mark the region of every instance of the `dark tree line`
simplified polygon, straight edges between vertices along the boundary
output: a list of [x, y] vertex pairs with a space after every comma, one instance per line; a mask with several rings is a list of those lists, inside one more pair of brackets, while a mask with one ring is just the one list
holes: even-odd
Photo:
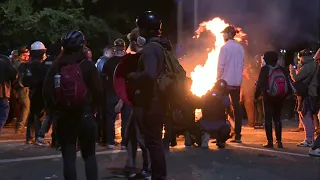
[[0, 52], [7, 52], [22, 45], [31, 44], [33, 41], [40, 40], [46, 44], [53, 44], [59, 42], [61, 36], [68, 31], [74, 29], [78, 29], [84, 32], [88, 41], [89, 47], [93, 50], [95, 54], [100, 54], [100, 50], [106, 45], [110, 43], [115, 39], [120, 37], [124, 37], [131, 29], [135, 27], [135, 18], [142, 12], [146, 10], [155, 10], [163, 19], [165, 24], [164, 31], [167, 35], [174, 33], [175, 25], [175, 7], [174, 0], [139, 0], [135, 1], [125, 0], [5, 0], [0, 0], [0, 28], [2, 31], [0, 35]]

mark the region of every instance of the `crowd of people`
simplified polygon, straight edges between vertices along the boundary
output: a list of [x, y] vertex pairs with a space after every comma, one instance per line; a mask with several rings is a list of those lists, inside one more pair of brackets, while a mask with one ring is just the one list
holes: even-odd
[[[136, 19], [137, 27], [130, 32], [127, 37], [130, 43], [128, 49], [123, 39], [116, 39], [112, 45], [106, 47], [102, 56], [94, 63], [92, 59], [92, 52], [86, 45], [85, 35], [80, 31], [76, 30], [66, 33], [61, 39], [61, 54], [47, 56], [45, 45], [39, 41], [34, 42], [30, 47], [24, 46], [12, 52], [10, 57], [0, 55], [0, 134], [4, 125], [14, 128], [17, 134], [25, 133], [26, 143], [42, 146], [49, 146], [44, 137], [52, 126], [52, 140], [51, 145], [61, 150], [63, 159], [65, 179], [72, 180], [77, 179], [76, 166], [76, 152], [79, 147], [85, 164], [86, 178], [94, 180], [98, 179], [98, 171], [95, 150], [97, 142], [109, 149], [114, 149], [119, 143], [122, 149], [127, 149], [128, 155], [123, 175], [130, 178], [137, 176], [135, 160], [138, 144], [143, 153], [143, 168], [139, 174], [146, 179], [163, 180], [167, 177], [165, 151], [177, 144], [175, 128], [182, 130], [177, 126], [178, 120], [177, 111], [173, 110], [176, 104], [168, 104], [158, 87], [159, 81], [170, 69], [169, 62], [171, 47], [170, 41], [161, 36], [162, 21], [151, 11], [147, 11]], [[319, 92], [319, 65], [320, 53], [307, 49], [298, 53], [299, 64], [291, 65], [288, 70], [278, 64], [278, 52], [270, 51], [263, 54], [263, 66], [256, 67], [259, 74], [255, 88], [255, 94], [246, 93], [241, 86], [245, 83], [255, 81], [247, 77], [253, 67], [245, 68], [245, 50], [234, 38], [237, 32], [234, 27], [229, 26], [222, 32], [226, 43], [221, 49], [218, 64], [217, 82], [212, 90], [202, 97], [201, 103], [197, 103], [189, 109], [188, 117], [183, 114], [182, 118], [189, 118], [188, 122], [192, 122], [184, 129], [185, 145], [190, 146], [196, 143], [200, 147], [208, 147], [209, 138], [216, 138], [218, 148], [224, 148], [227, 139], [232, 138], [231, 143], [241, 143], [242, 116], [240, 102], [244, 102], [245, 109], [256, 109], [259, 113], [247, 113], [249, 126], [265, 128], [267, 141], [262, 147], [269, 148], [274, 148], [272, 128], [272, 121], [275, 129], [276, 143], [277, 148], [283, 148], [282, 139], [282, 125], [280, 116], [284, 101], [289, 95], [293, 94], [297, 95], [297, 110], [301, 124], [305, 133], [305, 140], [297, 145], [301, 147], [311, 147], [309, 155], [320, 156], [320, 137], [314, 138], [315, 127], [314, 122], [319, 121], [316, 117], [319, 111], [317, 104]], [[127, 82], [135, 84], [137, 88], [134, 92], [134, 103], [130, 105], [119, 97], [114, 86], [114, 72], [122, 57], [128, 54], [140, 54], [137, 70], [128, 74], [126, 78]], [[121, 112], [121, 142], [115, 141], [115, 120]], [[195, 123], [194, 110], [198, 108], [202, 109], [202, 119]], [[165, 135], [163, 140], [162, 135], [163, 126], [165, 126]], [[227, 121], [231, 120], [231, 126]]]

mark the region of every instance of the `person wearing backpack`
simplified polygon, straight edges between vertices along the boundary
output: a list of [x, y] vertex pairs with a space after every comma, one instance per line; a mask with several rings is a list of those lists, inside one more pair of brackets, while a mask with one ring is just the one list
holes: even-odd
[[[107, 127], [107, 134], [106, 138], [107, 142], [107, 148], [112, 149], [114, 149], [116, 143], [115, 140], [115, 123], [117, 115], [116, 111], [115, 113], [115, 108], [120, 99], [116, 93], [114, 87], [113, 82], [114, 72], [121, 59], [125, 54], [126, 47], [125, 46], [124, 40], [119, 38], [114, 41], [114, 56], [108, 59], [105, 63], [102, 70], [103, 74], [105, 74], [105, 79], [103, 80], [103, 84], [105, 84], [106, 97], [107, 115], [106, 113]], [[131, 107], [127, 106], [129, 105], [124, 104], [121, 110], [121, 138], [122, 136], [121, 147], [123, 149], [125, 149], [125, 131], [126, 127], [131, 111]]]
[[59, 58], [55, 60], [48, 72], [45, 79], [42, 92], [47, 108], [54, 111], [55, 116], [57, 116], [56, 122], [57, 126], [57, 135], [60, 143], [63, 160], [63, 166], [64, 178], [73, 180], [77, 179], [76, 167], [77, 147], [76, 149], [78, 139], [82, 156], [85, 163], [86, 180], [98, 180], [98, 172], [95, 151], [97, 128], [94, 116], [101, 104], [102, 91], [102, 87], [97, 70], [93, 62], [88, 60], [84, 52], [85, 37], [81, 31], [75, 30], [69, 32], [63, 37], [61, 41], [63, 48], [63, 52]]
[[139, 30], [140, 38], [146, 39], [146, 43], [143, 47], [138, 65], [137, 72], [130, 73], [127, 78], [129, 82], [137, 85], [137, 89], [135, 92], [135, 101], [134, 106], [141, 106], [144, 112], [143, 119], [142, 118], [146, 146], [150, 153], [152, 176], [152, 180], [165, 180], [167, 176], [166, 162], [162, 138], [162, 131], [165, 114], [165, 107], [163, 103], [163, 97], [160, 97], [158, 82], [159, 78], [164, 75], [165, 65], [165, 59], [164, 48], [153, 42], [161, 40], [161, 33], [162, 21], [151, 11], [146, 11], [136, 19], [136, 24]]
[[30, 75], [29, 71], [27, 67], [27, 63], [29, 60], [30, 52], [26, 46], [21, 46], [18, 50], [19, 59], [14, 62], [14, 65], [18, 72], [18, 80], [14, 83], [14, 87], [17, 93], [17, 95], [18, 99], [21, 104], [21, 107], [20, 116], [15, 128], [15, 132], [18, 133], [24, 133], [25, 131], [25, 126], [29, 115], [30, 109], [29, 89], [28, 84], [25, 83], [25, 78], [28, 79], [28, 75]]
[[290, 66], [290, 72], [291, 78], [294, 82], [294, 86], [297, 92], [297, 109], [299, 116], [299, 118], [303, 125], [305, 132], [305, 140], [296, 145], [302, 147], [312, 147], [314, 140], [314, 125], [312, 116], [316, 113], [316, 105], [318, 93], [317, 91], [318, 83], [318, 66], [314, 59], [313, 60], [314, 51], [310, 49], [305, 49], [299, 52], [299, 56], [301, 63], [301, 67], [296, 70], [294, 66]]
[[282, 123], [280, 118], [283, 105], [283, 103], [286, 97], [291, 91], [290, 84], [289, 75], [282, 66], [277, 65], [278, 58], [278, 54], [273, 51], [269, 51], [265, 53], [263, 57], [266, 65], [262, 67], [259, 76], [257, 83], [255, 95], [256, 102], [262, 95], [264, 105], [265, 125], [265, 130], [267, 138], [267, 143], [262, 146], [268, 148], [274, 148], [273, 139], [272, 126], [272, 122], [274, 123], [276, 138], [276, 144], [278, 148], [283, 148], [282, 139]]

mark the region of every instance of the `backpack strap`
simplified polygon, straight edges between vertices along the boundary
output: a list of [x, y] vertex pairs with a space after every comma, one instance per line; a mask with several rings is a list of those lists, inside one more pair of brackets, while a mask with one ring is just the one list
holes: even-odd
[[149, 43], [155, 44], [161, 48], [163, 50], [164, 54], [165, 64], [167, 65], [169, 72], [175, 72], [175, 70], [174, 66], [168, 57], [165, 56], [167, 56], [166, 52], [169, 51], [163, 47], [160, 43], [156, 42], [151, 42]]

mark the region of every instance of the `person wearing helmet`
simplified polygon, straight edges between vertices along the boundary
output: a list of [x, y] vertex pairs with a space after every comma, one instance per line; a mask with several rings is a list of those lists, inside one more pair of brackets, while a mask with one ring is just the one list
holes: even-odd
[[312, 116], [317, 113], [316, 110], [316, 103], [318, 94], [317, 89], [318, 83], [317, 74], [319, 69], [313, 57], [315, 53], [312, 49], [304, 49], [298, 53], [301, 66], [297, 69], [291, 65], [290, 68], [290, 76], [294, 83], [295, 88], [297, 92], [297, 109], [299, 116], [300, 121], [303, 123], [303, 127], [305, 131], [305, 140], [298, 144], [299, 147], [310, 147], [313, 145], [314, 137], [314, 127], [313, 120]]
[[244, 49], [238, 42], [234, 40], [235, 34], [236, 36], [237, 31], [234, 27], [228, 26], [222, 31], [224, 40], [225, 40], [225, 44], [221, 48], [218, 60], [218, 65], [217, 80], [222, 79], [226, 81], [228, 85], [230, 97], [232, 102], [233, 110], [233, 115], [235, 123], [235, 139], [230, 142], [237, 143], [241, 143], [241, 132], [242, 122], [240, 104], [239, 105], [240, 97], [240, 88], [242, 81], [242, 77], [244, 66], [244, 60], [245, 56]]
[[141, 53], [139, 71], [131, 73], [127, 77], [129, 81], [138, 85], [135, 95], [140, 103], [135, 105], [144, 108], [144, 115], [142, 120], [144, 125], [144, 132], [146, 147], [148, 148], [150, 155], [152, 167], [152, 179], [161, 180], [166, 179], [167, 173], [166, 166], [166, 162], [163, 143], [162, 140], [162, 130], [165, 114], [165, 108], [162, 104], [157, 90], [157, 78], [163, 73], [162, 69], [165, 59], [162, 48], [155, 43], [150, 43], [155, 41], [161, 43], [161, 34], [162, 22], [154, 12], [150, 11], [146, 11], [136, 19], [136, 24], [138, 28], [140, 37], [146, 40]]
[[[107, 126], [107, 136], [106, 134], [107, 142], [107, 148], [112, 149], [116, 146], [115, 137], [115, 125], [117, 114], [115, 110], [116, 105], [119, 103], [120, 99], [116, 93], [113, 83], [114, 72], [121, 59], [125, 54], [125, 44], [124, 40], [119, 38], [114, 41], [114, 55], [108, 59], [106, 61], [103, 66], [102, 70], [102, 74], [104, 75], [102, 82], [103, 83], [106, 96], [107, 118], [106, 116], [107, 123], [106, 128]], [[121, 148], [124, 149], [126, 148], [125, 144], [126, 140], [125, 139], [125, 131], [127, 124], [131, 111], [131, 107], [125, 104], [121, 109], [121, 130], [122, 128], [121, 135], [122, 139], [121, 144]]]
[[[30, 113], [28, 118], [27, 123], [26, 142], [29, 144], [33, 144], [38, 137], [38, 133], [41, 127], [41, 123], [40, 119], [42, 115], [41, 114], [44, 109], [44, 103], [42, 97], [42, 88], [44, 79], [46, 75], [46, 68], [44, 62], [47, 58], [46, 53], [46, 48], [42, 42], [36, 40], [31, 46], [30, 57], [30, 61], [26, 63], [26, 69], [30, 72], [30, 76], [25, 75], [23, 82], [24, 84], [28, 84], [29, 89], [30, 107]], [[35, 137], [32, 136], [35, 135]]]
[[114, 46], [115, 55], [118, 56], [123, 56], [125, 54], [126, 50], [126, 44], [124, 40], [120, 38], [119, 38], [115, 40], [113, 44]]
[[[201, 147], [208, 148], [208, 143], [211, 137], [213, 137], [217, 140], [216, 145], [220, 148], [224, 148], [226, 140], [230, 138], [230, 124], [227, 123], [227, 116], [224, 110], [230, 105], [230, 101], [228, 96], [229, 92], [227, 86], [227, 82], [224, 80], [218, 80], [215, 84], [212, 90], [208, 92], [205, 96], [202, 97], [203, 102], [201, 106], [202, 112], [202, 116], [198, 123], [203, 131]], [[215, 106], [215, 104], [220, 104], [220, 106]]]
[[[68, 32], [61, 40], [63, 51], [61, 55], [53, 64], [46, 76], [43, 87], [43, 95], [47, 108], [54, 110], [57, 117], [57, 133], [61, 148], [63, 159], [64, 179], [77, 179], [76, 166], [76, 145], [78, 139], [83, 159], [85, 163], [85, 170], [87, 179], [97, 180], [98, 176], [97, 163], [95, 154], [96, 128], [96, 124], [94, 116], [101, 103], [100, 99], [102, 96], [102, 86], [95, 66], [93, 62], [89, 60], [84, 52], [85, 42], [85, 36], [81, 31], [76, 30]], [[80, 74], [81, 78], [78, 78]]]

